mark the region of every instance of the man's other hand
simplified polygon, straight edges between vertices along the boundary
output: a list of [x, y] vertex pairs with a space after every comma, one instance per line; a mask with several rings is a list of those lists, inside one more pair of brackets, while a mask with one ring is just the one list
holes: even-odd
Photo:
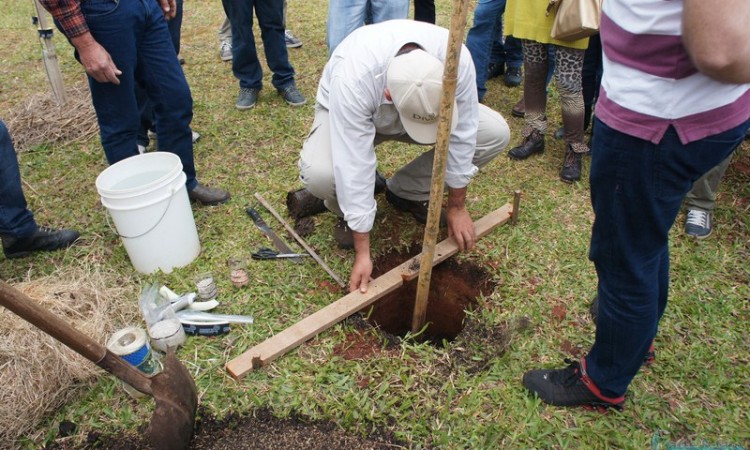
[[89, 32], [71, 39], [71, 41], [78, 51], [80, 60], [87, 74], [100, 83], [112, 83], [116, 85], [121, 84], [118, 76], [123, 73], [117, 68], [110, 55], [99, 43], [94, 40]]
[[476, 233], [474, 224], [471, 217], [465, 208], [452, 207], [448, 207], [446, 212], [449, 236], [453, 236], [460, 251], [470, 250], [474, 248], [476, 241]]

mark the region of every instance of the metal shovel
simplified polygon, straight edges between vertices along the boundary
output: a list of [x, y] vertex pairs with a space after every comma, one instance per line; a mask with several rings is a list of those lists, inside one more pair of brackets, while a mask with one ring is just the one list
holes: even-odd
[[195, 384], [190, 374], [174, 353], [174, 349], [169, 348], [164, 363], [164, 371], [152, 376], [148, 376], [111, 352], [104, 346], [74, 328], [7, 283], [0, 281], [0, 304], [30, 323], [139, 391], [153, 397], [155, 401], [155, 409], [146, 432], [145, 437], [152, 448], [161, 450], [186, 449], [193, 435], [197, 396]]

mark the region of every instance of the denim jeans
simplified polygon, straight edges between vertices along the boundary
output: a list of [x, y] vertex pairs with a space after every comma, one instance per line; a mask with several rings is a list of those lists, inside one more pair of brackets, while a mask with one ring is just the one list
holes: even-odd
[[[141, 124], [138, 135], [137, 142], [145, 147], [149, 145], [148, 130], [155, 130], [155, 120], [154, 116], [153, 105], [149, 99], [146, 89], [141, 83], [137, 83], [137, 94]], [[169, 33], [177, 55], [180, 53], [181, 31], [181, 26], [183, 14], [183, 8], [184, 0], [176, 0], [176, 12], [175, 17], [167, 22]]]
[[482, 101], [486, 93], [486, 83], [488, 76], [488, 68], [493, 48], [493, 44], [497, 42], [498, 38], [502, 39], [502, 16], [505, 10], [506, 0], [479, 0], [474, 11], [473, 24], [467, 35], [466, 45], [471, 54], [476, 69], [476, 81], [479, 101]]
[[262, 86], [262, 68], [258, 57], [253, 30], [253, 9], [261, 29], [261, 36], [267, 64], [273, 73], [272, 84], [278, 91], [294, 84], [295, 71], [289, 61], [285, 39], [284, 12], [284, 0], [222, 0], [225, 12], [230, 21], [232, 34], [232, 50], [233, 54], [232, 65], [233, 73], [238, 80], [241, 88], [261, 90]]
[[160, 150], [172, 152], [180, 157], [187, 178], [186, 187], [190, 191], [196, 184], [190, 124], [192, 117], [192, 98], [187, 81], [178, 60], [162, 11], [156, 0], [88, 0], [80, 4], [91, 33], [95, 40], [106, 49], [115, 64], [122, 72], [119, 78], [120, 84], [100, 83], [89, 76], [89, 84], [99, 125], [102, 144], [109, 163], [113, 164], [128, 157], [137, 155], [137, 136], [140, 125], [140, 119], [136, 91], [136, 80], [142, 82], [153, 105]]
[[329, 2], [326, 26], [326, 39], [329, 57], [342, 40], [353, 31], [364, 25], [369, 12], [371, 16], [372, 23], [378, 23], [393, 19], [407, 19], [409, 11], [409, 0], [330, 0]]
[[37, 225], [31, 212], [27, 208], [26, 200], [22, 190], [20, 174], [15, 150], [12, 143], [10, 135], [4, 123], [0, 120], [0, 236], [13, 237], [24, 237], [33, 234], [37, 229]]
[[586, 358], [588, 373], [605, 396], [616, 397], [624, 395], [632, 379], [638, 371], [652, 341], [667, 303], [669, 276], [668, 234], [680, 209], [682, 200], [696, 180], [727, 157], [742, 140], [749, 122], [730, 130], [686, 145], [681, 143], [675, 129], [671, 127], [658, 145], [614, 130], [595, 118], [590, 184], [592, 204], [595, 216], [592, 232], [589, 257], [594, 263], [598, 277], [599, 310], [595, 343]]

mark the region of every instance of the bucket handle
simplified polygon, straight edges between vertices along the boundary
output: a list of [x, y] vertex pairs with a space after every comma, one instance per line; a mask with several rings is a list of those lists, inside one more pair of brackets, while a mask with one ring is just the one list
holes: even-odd
[[128, 236], [119, 234], [117, 230], [113, 227], [110, 221], [110, 215], [109, 210], [105, 208], [106, 211], [105, 216], [106, 222], [111, 231], [115, 233], [119, 237], [123, 239], [134, 239], [142, 237], [154, 230], [161, 222], [166, 215], [167, 212], [175, 195], [176, 189], [172, 188], [170, 191], [169, 200], [164, 210], [159, 218], [156, 223], [144, 232], [140, 234], [133, 236]]

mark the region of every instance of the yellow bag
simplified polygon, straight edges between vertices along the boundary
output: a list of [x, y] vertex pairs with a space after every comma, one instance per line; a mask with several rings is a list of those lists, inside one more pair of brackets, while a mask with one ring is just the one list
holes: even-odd
[[573, 41], [588, 37], [597, 33], [600, 26], [602, 6], [602, 0], [550, 0], [547, 10], [548, 16], [552, 9], [556, 9], [554, 22], [551, 31], [551, 38], [564, 41]]

